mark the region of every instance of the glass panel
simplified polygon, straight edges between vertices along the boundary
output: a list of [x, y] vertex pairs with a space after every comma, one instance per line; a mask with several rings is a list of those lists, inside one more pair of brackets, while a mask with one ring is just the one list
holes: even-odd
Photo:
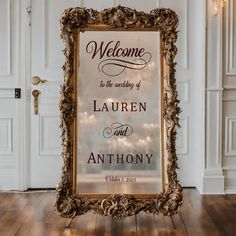
[[78, 100], [77, 133], [78, 137], [77, 164], [77, 193], [104, 194], [108, 193], [147, 194], [159, 193], [162, 189], [161, 173], [160, 110], [160, 69], [159, 32], [120, 32], [92, 31], [90, 32], [80, 33], [80, 39], [78, 79]]

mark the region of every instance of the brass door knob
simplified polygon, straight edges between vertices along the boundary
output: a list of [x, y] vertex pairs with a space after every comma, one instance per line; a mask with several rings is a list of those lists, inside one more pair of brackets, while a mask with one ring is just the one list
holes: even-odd
[[34, 90], [33, 89], [32, 94], [34, 98], [34, 114], [37, 115], [38, 115], [38, 97], [41, 92], [38, 90]]
[[31, 80], [31, 81], [33, 85], [39, 85], [37, 84], [42, 83], [49, 82], [47, 80], [43, 80], [38, 76], [33, 76]]

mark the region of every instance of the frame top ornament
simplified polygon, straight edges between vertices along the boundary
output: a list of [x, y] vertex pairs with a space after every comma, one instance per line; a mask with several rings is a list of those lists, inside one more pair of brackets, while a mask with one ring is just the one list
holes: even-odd
[[153, 10], [149, 13], [140, 12], [136, 10], [125, 7], [119, 6], [112, 8], [106, 9], [100, 12], [93, 9], [79, 8], [70, 8], [64, 11], [63, 15], [61, 19], [62, 35], [64, 31], [71, 32], [72, 28], [76, 28], [82, 31], [89, 25], [104, 24], [114, 29], [123, 29], [136, 28], [151, 29], [155, 31], [160, 31], [165, 30], [166, 31], [177, 29], [179, 22], [178, 17], [174, 11], [170, 9], [162, 8]]
[[[162, 8], [153, 10], [147, 13], [121, 6], [107, 9], [100, 12], [93, 9], [79, 8], [80, 7], [66, 9], [61, 19], [61, 37], [65, 44], [65, 63], [63, 67], [64, 73], [64, 82], [61, 88], [60, 113], [62, 136], [62, 158], [63, 160], [61, 180], [57, 187], [56, 192], [57, 197], [55, 205], [57, 210], [62, 217], [72, 218], [92, 210], [103, 215], [108, 215], [119, 218], [130, 216], [142, 211], [154, 213], [161, 213], [164, 215], [172, 215], [178, 212], [183, 202], [182, 188], [177, 179], [176, 169], [178, 169], [175, 143], [176, 139], [176, 130], [179, 125], [179, 115], [180, 111], [177, 95], [175, 74], [176, 72], [176, 64], [174, 60], [177, 53], [177, 48], [175, 44], [177, 40], [177, 29], [179, 22], [178, 16], [173, 10]], [[141, 197], [121, 194], [115, 195], [106, 195], [97, 197], [91, 196], [79, 196], [74, 190], [74, 180], [73, 176], [75, 148], [75, 139], [74, 135], [75, 131], [76, 105], [76, 91], [75, 84], [76, 76], [75, 61], [76, 49], [75, 45], [77, 34], [88, 30], [129, 31], [156, 31], [160, 32], [162, 65], [163, 69], [162, 78], [164, 85], [164, 89], [162, 99], [162, 115], [164, 122], [164, 146], [166, 158], [165, 159], [164, 176], [165, 182], [162, 192], [148, 197], [143, 196]]]

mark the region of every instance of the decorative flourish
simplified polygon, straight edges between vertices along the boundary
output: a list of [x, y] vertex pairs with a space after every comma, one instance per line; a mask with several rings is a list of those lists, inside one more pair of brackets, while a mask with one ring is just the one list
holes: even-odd
[[[177, 164], [176, 147], [175, 143], [176, 139], [176, 129], [179, 125], [179, 115], [180, 111], [179, 104], [177, 97], [175, 73], [176, 63], [173, 61], [177, 53], [177, 49], [175, 45], [177, 38], [178, 17], [175, 12], [170, 9], [156, 9], [148, 13], [140, 12], [126, 7], [118, 6], [118, 7], [106, 9], [100, 12], [92, 9], [78, 8], [72, 8], [65, 10], [61, 19], [61, 36], [65, 44], [65, 63], [63, 67], [64, 73], [64, 83], [61, 89], [61, 98], [59, 106], [61, 114], [62, 146], [62, 159], [63, 159], [61, 180], [57, 187], [57, 197], [55, 205], [58, 211], [63, 217], [72, 218], [92, 210], [102, 215], [109, 215], [114, 217], [121, 218], [134, 215], [141, 211], [153, 213], [161, 213], [164, 215], [172, 215], [178, 212], [183, 202], [182, 189], [177, 179], [176, 169], [178, 168]], [[162, 192], [150, 198], [144, 198], [140, 199], [129, 195], [108, 195], [101, 199], [84, 198], [75, 194], [74, 190], [73, 173], [73, 161], [76, 150], [75, 138], [76, 110], [76, 90], [75, 85], [76, 77], [73, 69], [74, 63], [74, 45], [77, 38], [77, 34], [84, 31], [91, 26], [95, 27], [106, 26], [106, 30], [146, 30], [159, 31], [162, 43], [162, 54], [166, 75], [163, 79], [164, 89], [162, 96], [162, 104], [163, 102], [162, 114], [165, 130], [165, 144], [164, 148], [167, 154], [163, 161], [167, 171], [167, 178]]]
[[126, 137], [131, 135], [133, 132], [133, 127], [129, 124], [124, 124], [117, 122], [115, 122], [110, 125], [112, 126], [107, 127], [103, 130], [103, 134], [104, 138], [111, 138], [113, 136], [126, 136]]
[[[126, 69], [137, 70], [141, 70], [145, 68], [151, 60], [151, 54], [148, 52], [147, 52], [143, 55], [148, 55], [148, 56], [147, 60], [145, 57], [141, 58], [134, 59], [134, 61], [123, 60], [121, 59], [116, 59], [114, 58], [102, 60], [98, 65], [98, 70], [102, 72], [106, 75], [111, 76], [117, 76], [123, 73]], [[119, 69], [118, 72], [114, 73], [110, 72], [112, 71], [111, 69], [112, 67], [116, 67], [113, 69]], [[109, 70], [106, 70], [107, 69]]]

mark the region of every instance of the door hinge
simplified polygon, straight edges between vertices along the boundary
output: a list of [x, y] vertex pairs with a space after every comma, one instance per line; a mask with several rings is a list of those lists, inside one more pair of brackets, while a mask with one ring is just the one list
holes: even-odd
[[32, 10], [31, 9], [31, 5], [30, 5], [26, 7], [27, 17], [28, 15], [27, 19], [28, 17], [28, 25], [31, 26], [31, 16]]

